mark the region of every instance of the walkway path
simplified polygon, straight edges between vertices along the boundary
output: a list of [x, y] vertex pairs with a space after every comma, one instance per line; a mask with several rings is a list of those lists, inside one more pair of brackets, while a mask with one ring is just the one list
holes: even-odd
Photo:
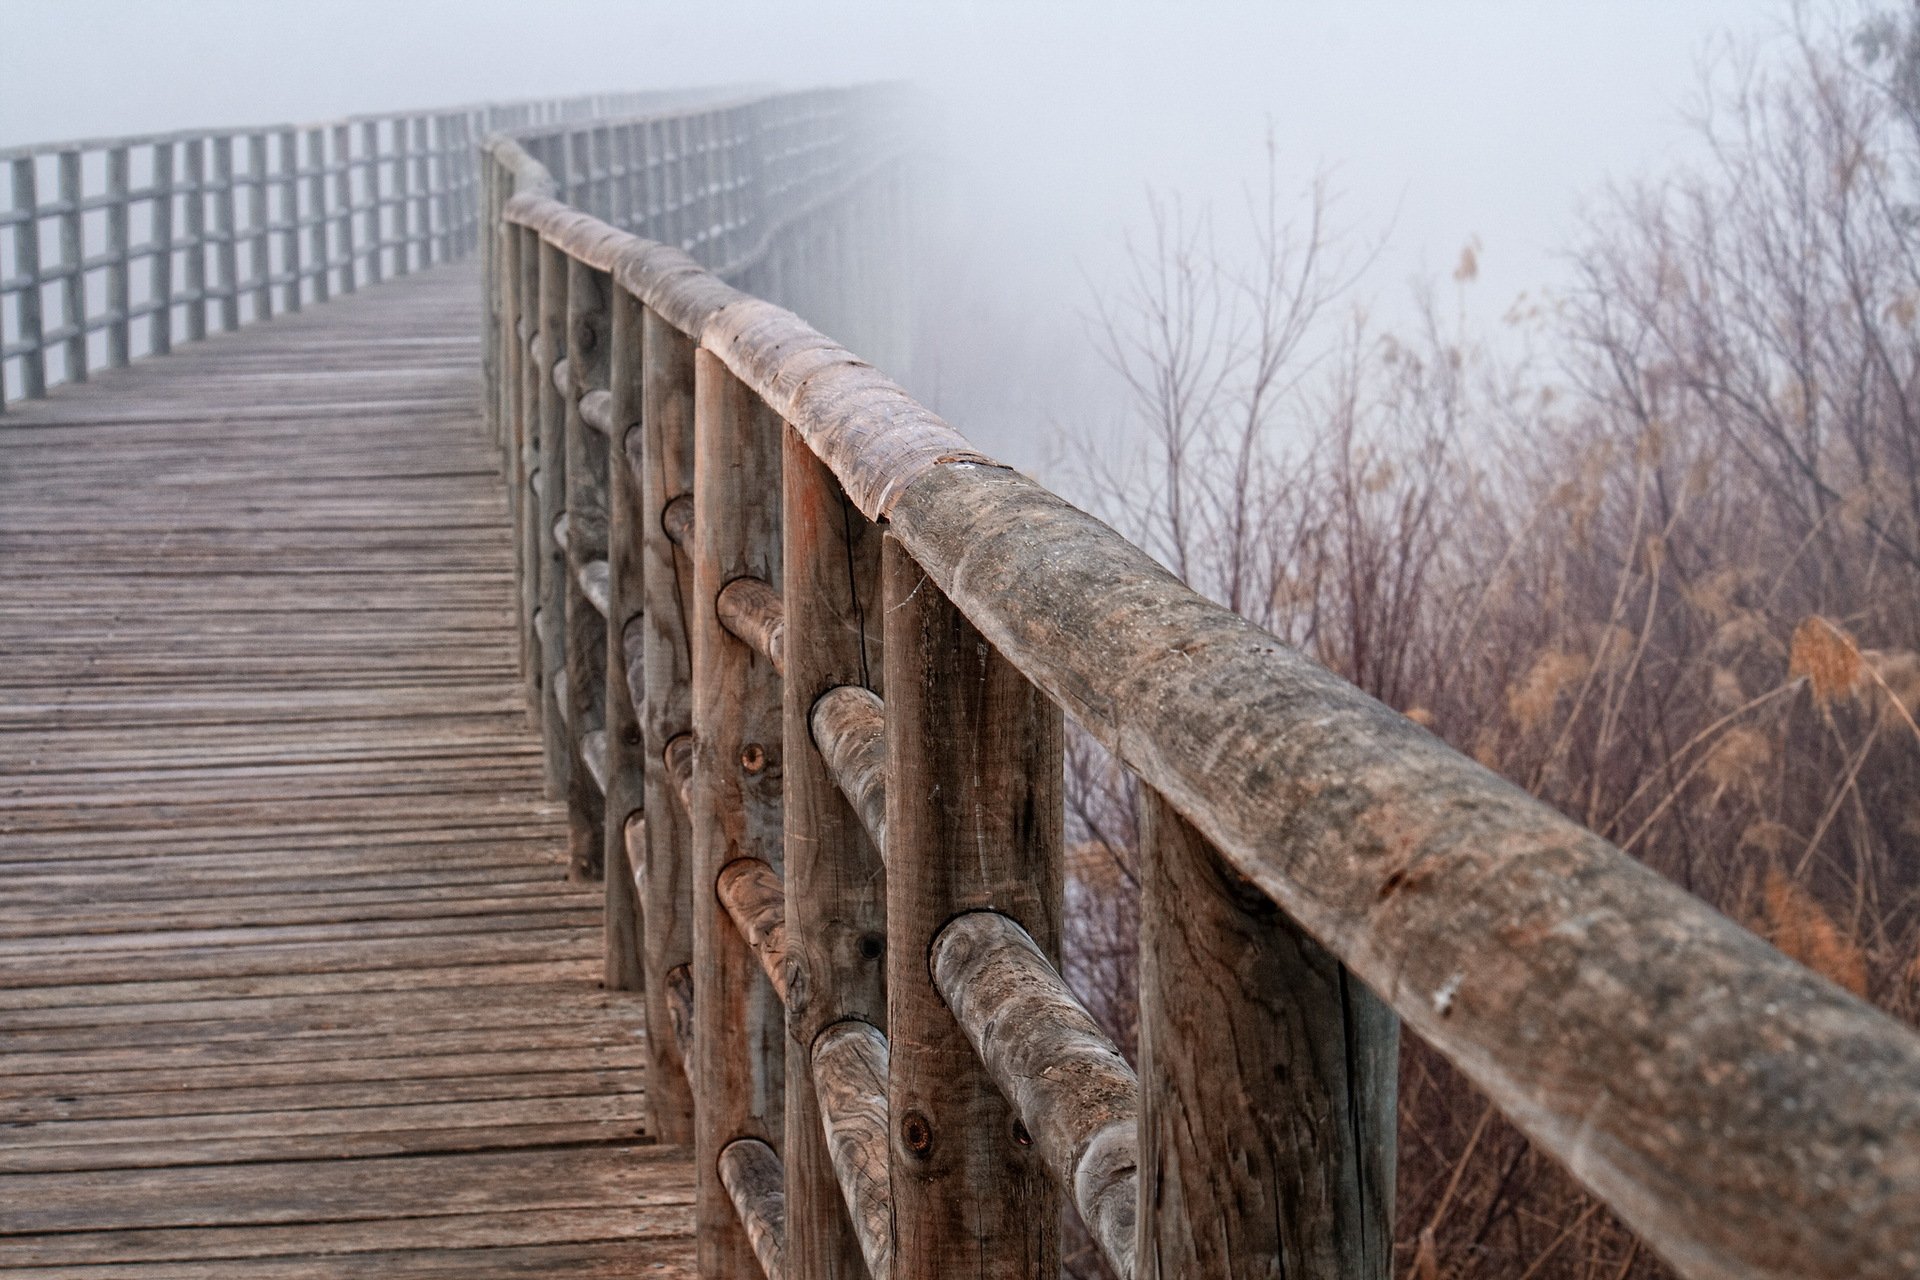
[[683, 1154], [646, 1138], [638, 1003], [599, 990], [599, 893], [564, 883], [564, 818], [542, 796], [538, 742], [526, 726], [513, 649], [508, 517], [479, 411], [479, 289], [461, 264], [385, 285], [72, 387], [0, 417], [0, 1273], [51, 1277], [431, 1277], [679, 1275], [691, 1256], [690, 1170]]

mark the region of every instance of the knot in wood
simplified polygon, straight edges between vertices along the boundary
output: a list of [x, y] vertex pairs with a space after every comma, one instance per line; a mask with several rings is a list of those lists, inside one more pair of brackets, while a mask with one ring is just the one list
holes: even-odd
[[906, 1112], [901, 1121], [901, 1137], [908, 1150], [915, 1155], [923, 1159], [930, 1155], [933, 1147], [933, 1134], [931, 1125], [927, 1118], [917, 1110]]

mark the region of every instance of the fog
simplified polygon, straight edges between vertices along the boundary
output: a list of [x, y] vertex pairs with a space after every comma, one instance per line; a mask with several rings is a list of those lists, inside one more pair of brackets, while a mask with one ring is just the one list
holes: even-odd
[[[1545, 5], [1514, 0], [1355, 0], [1346, 4], [948, 3], [683, 4], [594, 0], [255, 0], [6, 0], [0, 60], [0, 144], [198, 126], [315, 119], [362, 111], [616, 89], [723, 83], [793, 86], [893, 77], [924, 85], [936, 108], [944, 213], [927, 222], [923, 253], [941, 269], [929, 293], [914, 386], [985, 446], [1031, 466], [1056, 428], [1084, 429], [1110, 415], [1083, 316], [1116, 269], [1125, 230], [1141, 226], [1148, 186], [1236, 215], [1246, 183], [1260, 177], [1268, 128], [1276, 137], [1282, 189], [1300, 191], [1320, 169], [1332, 172], [1342, 224], [1386, 242], [1366, 287], [1390, 315], [1407, 278], [1449, 270], [1465, 243], [1478, 242], [1481, 274], [1465, 304], [1491, 327], [1519, 293], [1553, 286], [1582, 200], [1611, 181], [1660, 168], [1689, 146], [1685, 114], [1714, 41], [1729, 31], [1753, 35], [1780, 12], [1748, 0], [1603, 0]], [[936, 341], [952, 313], [951, 345]]]

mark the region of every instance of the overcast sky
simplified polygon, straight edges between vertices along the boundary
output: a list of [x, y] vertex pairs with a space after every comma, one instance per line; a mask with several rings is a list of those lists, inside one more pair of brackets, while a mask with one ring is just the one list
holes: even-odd
[[352, 112], [609, 89], [732, 82], [798, 84], [909, 77], [934, 91], [948, 120], [956, 185], [971, 201], [964, 233], [1008, 252], [1030, 303], [1008, 302], [1055, 329], [1111, 266], [1122, 228], [1139, 223], [1147, 183], [1199, 200], [1232, 201], [1258, 166], [1269, 121], [1277, 131], [1285, 180], [1299, 187], [1322, 165], [1334, 166], [1348, 220], [1365, 230], [1394, 229], [1379, 272], [1390, 279], [1449, 268], [1470, 236], [1482, 243], [1478, 311], [1496, 316], [1517, 293], [1551, 282], [1584, 192], [1667, 163], [1688, 144], [1683, 119], [1712, 41], [1728, 32], [1753, 37], [1779, 25], [1784, 5], [1761, 0], [1280, 0], [1267, 3], [891, 2], [714, 0], [0, 0], [0, 144], [203, 125], [313, 120]]

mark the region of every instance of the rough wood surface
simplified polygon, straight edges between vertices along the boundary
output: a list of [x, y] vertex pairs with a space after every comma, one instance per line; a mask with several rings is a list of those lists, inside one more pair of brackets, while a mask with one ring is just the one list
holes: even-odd
[[758, 1271], [748, 1237], [731, 1215], [717, 1169], [719, 1152], [738, 1138], [778, 1142], [783, 1128], [784, 1007], [715, 892], [721, 869], [738, 858], [759, 858], [775, 868], [783, 867], [781, 800], [782, 753], [779, 679], [765, 659], [721, 626], [715, 605], [723, 584], [745, 575], [779, 582], [779, 424], [710, 353], [696, 352], [693, 583], [687, 611], [692, 652], [692, 904], [696, 1073], [695, 1154], [701, 1273], [716, 1280], [750, 1280]]
[[[637, 531], [642, 543], [643, 700], [639, 711], [645, 761], [644, 806], [647, 813], [646, 889], [642, 896], [645, 980], [650, 1026], [674, 1025], [667, 975], [690, 966], [693, 954], [689, 752], [684, 786], [669, 768], [669, 743], [681, 738], [691, 748], [691, 661], [684, 602], [691, 589], [691, 569], [659, 519], [672, 501], [682, 500], [691, 514], [694, 348], [682, 335], [648, 311], [642, 325], [642, 441]], [[650, 1041], [652, 1079], [651, 1117], [664, 1142], [692, 1142], [693, 1102], [686, 1083], [691, 1067], [677, 1035]]]
[[889, 1060], [887, 1038], [873, 1025], [853, 1019], [832, 1025], [814, 1040], [811, 1070], [819, 1117], [844, 1205], [872, 1280], [891, 1280], [893, 1247], [893, 1218], [889, 1163], [887, 1096]]
[[764, 581], [754, 577], [742, 577], [729, 582], [721, 589], [716, 604], [717, 612], [723, 625], [735, 636], [750, 645], [768, 661], [777, 673], [785, 675], [784, 639], [786, 628], [784, 608], [780, 592]]
[[813, 704], [810, 720], [811, 738], [823, 758], [838, 789], [856, 811], [875, 848], [884, 858], [886, 838], [886, 738], [884, 702], [878, 695], [863, 687], [843, 685], [827, 690]]
[[742, 937], [748, 942], [767, 978], [782, 1001], [788, 998], [789, 937], [785, 921], [785, 895], [779, 872], [759, 858], [741, 858], [723, 866], [716, 881], [716, 893]]
[[1239, 876], [1156, 796], [1143, 801], [1141, 971], [1140, 1275], [1171, 1278], [1230, 1269], [1246, 1257], [1274, 1257], [1283, 1274], [1328, 1274], [1375, 1280], [1392, 1277], [1398, 1024], [1389, 1010]]
[[[568, 673], [566, 597], [571, 576], [565, 534], [566, 503], [567, 407], [554, 384], [552, 369], [565, 355], [569, 261], [558, 249], [536, 241], [538, 330], [533, 396], [535, 409], [536, 491], [531, 509], [536, 541], [535, 564], [542, 694], [538, 721], [544, 742], [548, 793], [556, 799], [568, 798], [574, 745], [567, 727], [574, 703], [565, 682]], [[580, 878], [586, 869], [571, 863], [571, 873]]]
[[[810, 713], [820, 695], [850, 683], [878, 685], [880, 677], [879, 532], [848, 503], [829, 472], [794, 433], [783, 430], [783, 575], [793, 626], [784, 629], [783, 734], [787, 920], [794, 974], [786, 992], [789, 1040], [786, 1138], [783, 1153], [790, 1198], [786, 1254], [791, 1280], [862, 1280], [863, 1260], [872, 1261], [873, 1224], [842, 1208], [840, 1159], [823, 1123], [821, 1085], [814, 1075], [816, 1037], [848, 1017], [876, 1023], [885, 1021], [886, 882], [879, 857], [837, 788], [810, 732]], [[879, 1169], [885, 1170], [884, 1067], [880, 1076]]]
[[737, 1223], [751, 1242], [753, 1257], [766, 1280], [784, 1280], [783, 1243], [785, 1224], [785, 1197], [780, 1159], [767, 1143], [751, 1138], [731, 1142], [719, 1155], [719, 1177], [730, 1200]]
[[1061, 722], [1058, 710], [1000, 658], [889, 535], [885, 544], [883, 597], [888, 761], [888, 984], [895, 1269], [903, 1276], [961, 1275], [1018, 1278], [1055, 1275], [1060, 1265], [1059, 1196], [1040, 1153], [1017, 1134], [1016, 1118], [932, 983], [928, 960], [934, 936], [958, 913], [985, 908], [1006, 912], [1051, 951], [1058, 948], [1062, 889]]
[[454, 266], [392, 283], [12, 406], [0, 439], [0, 827], [0, 1276], [233, 1278], [692, 1275], [692, 1169], [685, 1152], [653, 1145], [646, 1124], [649, 1052], [634, 997], [601, 991], [598, 895], [565, 882], [565, 825], [543, 796], [540, 747], [525, 725], [514, 650], [512, 544], [495, 458], [480, 418], [478, 292], [469, 269]]
[[1920, 1267], [1920, 1091], [1920, 1036], [1794, 963], [1688, 894], [1246, 622], [1200, 598], [1105, 526], [1010, 472], [957, 465], [923, 481], [894, 504], [891, 529], [1009, 660], [1055, 695], [1222, 853], [1223, 858], [1440, 1049], [1537, 1143], [1610, 1205], [1668, 1261], [1692, 1277], [1898, 1277]]
[[[605, 421], [596, 428], [608, 437], [608, 521], [606, 562], [598, 562], [601, 594], [597, 602], [607, 622], [605, 712], [607, 781], [605, 799], [606, 984], [613, 990], [642, 990], [645, 985], [642, 890], [637, 874], [644, 861], [645, 776], [649, 762], [642, 724], [646, 631], [644, 582], [646, 513], [642, 417], [645, 389], [643, 309], [624, 289], [612, 289]], [[587, 402], [597, 391], [581, 402], [582, 421], [589, 421]], [[583, 581], [583, 592], [594, 599], [593, 584]], [[638, 846], [638, 860], [628, 852]]]
[[[975, 911], [957, 917], [936, 935], [930, 960], [935, 984], [1064, 1192], [1069, 1196], [1118, 1277], [1134, 1275], [1136, 1207], [1138, 1202], [1138, 1090], [1133, 1070], [1024, 929], [997, 911]], [[1269, 1257], [1271, 1250], [1246, 1248], [1209, 1260], [1210, 1266], [1163, 1268], [1167, 1275], [1232, 1273], [1249, 1259]], [[1329, 1267], [1304, 1273], [1359, 1277], [1366, 1271]], [[1222, 1111], [1218, 1120], [1223, 1128], [1246, 1122], [1243, 1114]], [[1235, 1023], [1220, 1027], [1227, 1039], [1247, 1033]], [[1219, 1164], [1238, 1171], [1242, 1163], [1231, 1154]], [[1235, 1179], [1243, 1197], [1235, 1204], [1257, 1203]], [[1299, 1270], [1283, 1255], [1281, 1275]], [[1220, 1166], [1207, 1165], [1205, 1175], [1221, 1179]], [[1217, 1042], [1199, 1046], [1203, 1053], [1218, 1053]]]
[[570, 873], [586, 881], [603, 878], [605, 848], [605, 704], [608, 658], [606, 599], [594, 599], [588, 588], [594, 564], [604, 571], [608, 547], [609, 441], [604, 434], [589, 429], [580, 417], [578, 398], [587, 389], [603, 385], [608, 378], [611, 307], [608, 279], [578, 261], [568, 260], [566, 288], [566, 344], [569, 358], [556, 368], [555, 384], [561, 398], [564, 433], [565, 577], [559, 588], [564, 605], [567, 723], [582, 744], [597, 734], [598, 761], [581, 756], [570, 764], [567, 797], [570, 834]]

